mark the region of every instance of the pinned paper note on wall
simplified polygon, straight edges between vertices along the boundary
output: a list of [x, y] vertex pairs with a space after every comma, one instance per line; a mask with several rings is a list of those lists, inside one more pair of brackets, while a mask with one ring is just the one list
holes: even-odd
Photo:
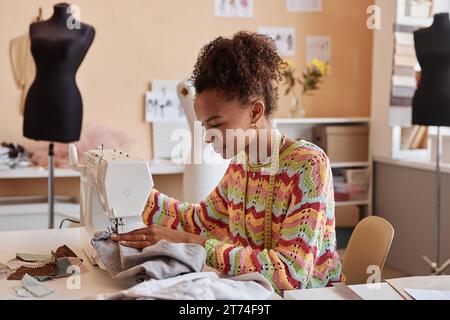
[[322, 10], [323, 5], [322, 0], [286, 0], [286, 2], [287, 10], [293, 12], [321, 12]]
[[307, 63], [310, 63], [314, 59], [319, 59], [328, 63], [331, 64], [331, 38], [328, 36], [306, 36], [306, 51]]
[[258, 29], [258, 33], [266, 35], [270, 37], [275, 41], [278, 51], [279, 55], [283, 57], [287, 57], [294, 56], [295, 54], [296, 43], [295, 42], [295, 28], [277, 27], [261, 27]]
[[253, 0], [214, 0], [214, 7], [215, 15], [219, 17], [225, 17], [246, 18], [253, 18]]
[[161, 122], [185, 122], [186, 118], [183, 107], [178, 97], [177, 90], [177, 86], [180, 81], [176, 80], [152, 80], [152, 90], [145, 93], [145, 121], [154, 123]]

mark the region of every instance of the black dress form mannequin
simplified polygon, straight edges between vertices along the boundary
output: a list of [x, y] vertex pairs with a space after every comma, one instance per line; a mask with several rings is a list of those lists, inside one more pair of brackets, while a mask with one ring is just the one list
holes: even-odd
[[24, 136], [32, 139], [64, 143], [78, 141], [80, 137], [83, 113], [82, 99], [75, 80], [76, 73], [93, 41], [95, 36], [95, 31], [93, 27], [80, 23], [80, 28], [69, 28], [70, 24], [74, 18], [69, 11], [70, 4], [62, 3], [54, 6], [54, 14], [49, 20], [31, 24], [30, 29], [31, 49], [36, 65], [36, 77], [28, 93], [25, 104], [23, 132]]
[[435, 200], [434, 239], [435, 261], [431, 261], [427, 256], [423, 256], [424, 260], [429, 264], [433, 275], [440, 275], [450, 264], [450, 259], [440, 265], [441, 247], [441, 184], [440, 155], [440, 127], [445, 126], [450, 126], [450, 22], [448, 13], [439, 13], [434, 16], [434, 22], [429, 28], [417, 30], [414, 34], [416, 53], [422, 69], [421, 76], [413, 101], [412, 123], [416, 125], [437, 126], [436, 144], [436, 183], [435, 190], [436, 202]]
[[450, 112], [450, 22], [448, 13], [439, 13], [434, 16], [434, 22], [430, 27], [418, 30], [414, 32], [415, 46], [417, 57], [422, 69], [421, 74], [421, 78], [413, 100], [413, 124], [417, 124], [429, 126], [449, 126]]

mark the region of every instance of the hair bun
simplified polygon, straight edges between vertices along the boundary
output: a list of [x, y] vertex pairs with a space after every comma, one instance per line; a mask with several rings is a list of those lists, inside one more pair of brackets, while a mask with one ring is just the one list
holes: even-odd
[[281, 68], [283, 61], [279, 55], [274, 41], [268, 36], [245, 31], [241, 31], [235, 34], [232, 39], [218, 37], [203, 47], [197, 60], [191, 80], [198, 94], [205, 90], [214, 89], [218, 90], [229, 99], [238, 99], [243, 103], [249, 103], [252, 98], [259, 97], [265, 101], [266, 115], [270, 115], [276, 110], [278, 102], [278, 89], [276, 85], [281, 79]]

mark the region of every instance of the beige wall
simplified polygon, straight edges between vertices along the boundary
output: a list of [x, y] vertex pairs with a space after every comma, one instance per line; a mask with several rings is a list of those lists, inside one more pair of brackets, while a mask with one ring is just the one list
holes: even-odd
[[390, 125], [390, 98], [392, 70], [392, 63], [394, 48], [394, 35], [392, 27], [394, 25], [396, 17], [396, 1], [388, 0], [377, 0], [376, 3], [381, 9], [382, 14], [381, 29], [374, 32], [373, 41], [372, 87], [371, 114], [371, 122], [370, 141], [371, 149], [370, 154], [373, 156], [392, 157], [392, 128]]
[[[78, 74], [77, 80], [83, 96], [85, 112], [85, 121], [98, 121], [126, 131], [136, 139], [134, 152], [143, 157], [151, 157], [151, 126], [143, 122], [143, 93], [152, 79], [174, 79], [186, 77], [190, 74], [198, 52], [205, 42], [219, 35], [230, 35], [241, 29], [256, 30], [258, 26], [295, 26], [297, 33], [297, 55], [294, 60], [298, 67], [303, 67], [305, 58], [305, 35], [330, 35], [332, 39], [332, 72], [314, 98], [306, 99], [308, 116], [370, 116], [370, 104], [372, 44], [372, 32], [366, 28], [366, 9], [374, 0], [325, 0], [324, 12], [320, 14], [303, 14], [286, 12], [284, 0], [255, 0], [255, 19], [227, 19], [213, 17], [213, 0], [79, 0], [70, 3], [81, 6], [81, 20], [96, 27], [97, 36]], [[18, 112], [19, 93], [13, 81], [8, 54], [9, 40], [26, 32], [33, 17], [37, 15], [39, 5], [43, 7], [45, 19], [52, 14], [52, 4], [62, 1], [40, 0], [0, 0], [0, 141], [20, 142], [30, 146], [30, 142], [22, 138], [22, 120]], [[288, 115], [288, 100], [284, 98], [277, 116], [283, 117]]]

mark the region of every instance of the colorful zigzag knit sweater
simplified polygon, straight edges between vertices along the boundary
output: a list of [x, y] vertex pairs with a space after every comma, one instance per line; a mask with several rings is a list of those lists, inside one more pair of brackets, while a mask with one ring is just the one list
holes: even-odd
[[341, 265], [336, 249], [333, 182], [328, 158], [322, 150], [313, 144], [302, 140], [295, 143], [280, 154], [279, 168], [275, 177], [274, 196], [272, 211], [272, 250], [264, 249], [264, 221], [269, 175], [261, 172], [261, 167], [247, 167], [243, 154], [236, 156], [220, 183], [205, 200], [198, 204], [192, 204], [175, 200], [155, 190], [151, 194], [143, 214], [143, 220], [147, 225], [156, 224], [200, 235], [206, 237], [207, 264], [228, 276], [235, 276], [252, 272], [259, 272], [269, 280], [278, 292], [295, 289], [324, 287], [341, 280]]

